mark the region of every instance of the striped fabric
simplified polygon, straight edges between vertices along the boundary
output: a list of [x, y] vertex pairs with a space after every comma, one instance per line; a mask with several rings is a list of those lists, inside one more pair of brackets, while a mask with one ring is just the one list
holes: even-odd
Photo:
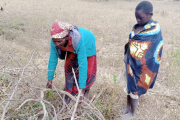
[[[79, 79], [79, 72], [78, 67], [79, 67], [78, 65], [77, 54], [70, 52], [68, 52], [67, 57], [65, 63], [65, 91], [71, 93], [69, 94], [76, 95], [78, 92], [77, 87], [75, 83], [74, 74], [73, 76], [72, 67], [75, 71], [77, 82]], [[89, 57], [87, 57], [88, 64], [88, 68], [86, 84], [85, 90], [91, 89], [90, 88], [96, 79], [97, 63], [96, 59], [96, 55]]]

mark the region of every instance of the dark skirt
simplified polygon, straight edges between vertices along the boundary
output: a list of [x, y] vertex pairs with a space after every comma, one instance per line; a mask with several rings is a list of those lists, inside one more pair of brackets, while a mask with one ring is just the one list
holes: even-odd
[[[76, 76], [77, 81], [79, 81], [79, 77], [78, 62], [77, 55], [73, 53], [68, 52], [67, 57], [65, 63], [65, 91], [68, 92], [73, 95], [76, 95], [78, 92], [77, 85], [76, 87], [74, 76], [72, 70], [73, 67], [74, 71], [74, 72]], [[86, 85], [85, 90], [91, 89], [90, 88], [96, 79], [97, 66], [96, 55], [93, 56], [89, 57], [87, 57], [88, 66], [87, 75]]]

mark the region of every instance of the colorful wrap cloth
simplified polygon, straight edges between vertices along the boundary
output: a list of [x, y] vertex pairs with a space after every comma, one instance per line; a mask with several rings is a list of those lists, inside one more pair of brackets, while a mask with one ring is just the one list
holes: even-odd
[[160, 27], [158, 23], [152, 20], [150, 20], [144, 27], [141, 31], [134, 35], [134, 30], [136, 25], [134, 25], [133, 30], [130, 32], [129, 37], [129, 41], [125, 46], [125, 63], [126, 67], [127, 87], [127, 93], [131, 95], [131, 97], [136, 98], [141, 95], [146, 93], [148, 88], [153, 88], [158, 72], [160, 64], [163, 47], [163, 40]]
[[[75, 95], [78, 93], [77, 87], [75, 83], [74, 75], [73, 74], [72, 69], [73, 67], [76, 77], [77, 81], [79, 81], [79, 73], [78, 66], [79, 68], [78, 64], [77, 55], [71, 52], [68, 52], [64, 68], [65, 66], [65, 91], [69, 92], [70, 94]], [[87, 77], [85, 90], [91, 89], [90, 88], [94, 82], [96, 78], [97, 64], [96, 59], [96, 55], [89, 57], [87, 57], [88, 64]]]

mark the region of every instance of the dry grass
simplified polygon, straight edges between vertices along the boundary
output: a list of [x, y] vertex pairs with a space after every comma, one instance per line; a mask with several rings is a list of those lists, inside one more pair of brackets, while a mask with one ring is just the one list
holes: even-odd
[[[4, 9], [4, 11], [0, 11], [0, 91], [0, 117], [3, 112], [3, 109], [7, 104], [21, 75], [23, 69], [31, 57], [34, 50], [35, 52], [31, 61], [25, 70], [21, 81], [19, 84], [15, 94], [13, 97], [5, 116], [9, 119], [17, 118], [18, 119], [27, 119], [38, 113], [42, 112], [42, 106], [37, 102], [29, 102], [17, 111], [15, 109], [27, 99], [35, 99], [40, 98], [40, 91], [36, 88], [31, 88], [26, 85], [37, 87], [44, 89], [47, 81], [46, 76], [47, 63], [49, 55], [50, 27], [55, 20], [61, 21], [74, 24], [78, 26], [86, 28], [92, 31], [96, 37], [98, 62], [98, 68], [97, 79], [90, 92], [90, 99], [102, 92], [98, 99], [93, 99], [93, 104], [99, 109], [106, 119], [113, 120], [117, 120], [122, 119], [119, 114], [119, 111], [125, 107], [126, 101], [126, 96], [123, 90], [123, 80], [121, 77], [119, 82], [117, 83], [110, 111], [109, 116], [106, 116], [110, 99], [112, 94], [114, 81], [113, 80], [113, 75], [119, 76], [119, 74], [123, 74], [124, 67], [123, 60], [123, 49], [124, 45], [127, 41], [129, 32], [136, 21], [134, 15], [134, 10], [139, 1], [134, 1], [130, 0], [124, 1], [117, 1], [99, 2], [87, 0], [55, 0], [37, 1], [31, 0], [27, 1], [19, 0], [2, 0], [0, 4]], [[179, 74], [180, 66], [180, 40], [179, 42], [180, 34], [179, 35], [180, 27], [180, 3], [171, 1], [157, 1], [151, 0], [154, 6], [154, 15], [153, 19], [158, 21], [161, 25], [164, 41], [164, 47], [162, 61], [158, 77], [154, 88], [140, 98], [140, 103], [137, 112], [137, 117], [134, 119], [143, 120], [176, 120], [180, 119], [180, 72]], [[56, 89], [63, 90], [64, 84], [64, 74], [63, 67], [64, 61], [59, 61], [57, 69], [57, 75], [53, 82]], [[48, 101], [53, 105], [57, 111], [61, 108], [62, 102], [60, 97], [57, 92], [43, 98]], [[49, 113], [53, 116], [53, 108], [48, 106], [47, 109]], [[39, 115], [40, 120], [43, 115]]]

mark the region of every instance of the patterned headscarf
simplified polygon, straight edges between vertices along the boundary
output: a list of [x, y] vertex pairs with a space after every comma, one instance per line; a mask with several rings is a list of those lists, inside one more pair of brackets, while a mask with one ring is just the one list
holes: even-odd
[[69, 30], [72, 30], [73, 28], [73, 26], [67, 23], [55, 22], [54, 22], [52, 26], [51, 33], [51, 37], [54, 38], [64, 38], [65, 37], [69, 34]]

